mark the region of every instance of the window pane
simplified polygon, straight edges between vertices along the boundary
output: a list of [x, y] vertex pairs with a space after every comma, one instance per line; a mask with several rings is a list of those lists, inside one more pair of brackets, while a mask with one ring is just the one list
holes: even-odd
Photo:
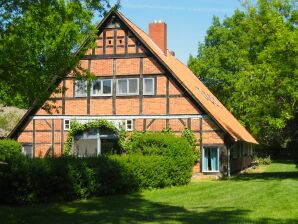
[[103, 82], [103, 94], [111, 94], [112, 92], [112, 80], [105, 80], [101, 81]]
[[127, 80], [118, 80], [118, 93], [121, 94], [126, 94], [127, 92]]
[[92, 82], [92, 94], [95, 95], [100, 95], [101, 93], [101, 82], [100, 80], [96, 80]]
[[129, 79], [129, 93], [137, 93], [138, 89], [138, 80], [136, 79]]
[[144, 79], [144, 94], [153, 94], [154, 92], [154, 84], [153, 79]]
[[81, 81], [77, 80], [75, 83], [76, 95], [81, 96], [82, 96], [86, 95], [87, 91], [86, 92], [87, 88], [87, 81], [85, 80]]
[[23, 154], [28, 157], [31, 158], [33, 158], [33, 147], [30, 145], [27, 145], [23, 146]]

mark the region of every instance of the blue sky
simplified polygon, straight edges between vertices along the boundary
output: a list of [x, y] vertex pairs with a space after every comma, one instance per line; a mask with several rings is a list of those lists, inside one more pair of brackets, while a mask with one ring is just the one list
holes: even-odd
[[231, 16], [236, 8], [241, 8], [241, 4], [239, 0], [121, 0], [121, 12], [134, 23], [142, 29], [147, 32], [149, 23], [155, 20], [161, 20], [167, 23], [168, 31], [168, 48], [176, 53], [176, 57], [186, 64], [190, 54], [195, 55], [197, 54], [198, 42], [203, 42], [208, 28], [211, 24], [213, 15], [219, 16], [222, 20], [225, 16]]

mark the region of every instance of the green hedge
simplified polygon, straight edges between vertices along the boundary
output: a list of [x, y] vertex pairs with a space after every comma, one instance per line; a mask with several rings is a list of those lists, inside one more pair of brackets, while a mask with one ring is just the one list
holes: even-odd
[[20, 153], [6, 158], [7, 165], [0, 165], [0, 203], [19, 204], [25, 204], [38, 202], [63, 201], [102, 195], [127, 193], [149, 188], [160, 188], [168, 186], [185, 184], [189, 183], [194, 159], [192, 147], [185, 138], [177, 137], [171, 134], [149, 133], [142, 134], [138, 133], [132, 136], [126, 143], [126, 154], [120, 155], [112, 155], [87, 158], [77, 158], [68, 156], [56, 158], [39, 158], [31, 159], [21, 155]]
[[0, 161], [4, 162], [8, 159], [17, 155], [20, 155], [22, 150], [22, 148], [21, 144], [16, 141], [8, 139], [2, 139], [4, 140], [0, 140]]

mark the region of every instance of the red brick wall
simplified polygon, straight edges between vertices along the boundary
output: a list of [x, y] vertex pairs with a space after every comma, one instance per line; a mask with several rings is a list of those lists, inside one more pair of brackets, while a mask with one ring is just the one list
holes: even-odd
[[[144, 77], [148, 76], [156, 78], [156, 96], [143, 96], [142, 101], [142, 106], [140, 109], [140, 100], [139, 95], [126, 97], [116, 96], [115, 102], [115, 114], [113, 114], [113, 98], [108, 96], [104, 97], [91, 97], [90, 102], [90, 115], [167, 115], [167, 100], [169, 100], [169, 115], [174, 114], [179, 114], [183, 115], [190, 114], [200, 114], [202, 113], [170, 77], [169, 80], [169, 98], [166, 97], [167, 91], [167, 72], [163, 70], [158, 62], [151, 57], [146, 58], [137, 55], [135, 38], [129, 33], [128, 42], [128, 54], [135, 54], [130, 58], [115, 58], [115, 63], [112, 58], [91, 60], [91, 72], [99, 77], [112, 76], [114, 70], [116, 73], [116, 78], [126, 75], [131, 75], [136, 77], [140, 77], [140, 58], [143, 58], [143, 73]], [[65, 82], [66, 89], [64, 102], [65, 106], [65, 115], [87, 115], [87, 97], [82, 97], [78, 98], [74, 97], [73, 88], [74, 81], [71, 72]], [[44, 156], [49, 148], [52, 144], [52, 130], [44, 120], [36, 120], [35, 123], [35, 156]], [[188, 120], [184, 118], [182, 123], [179, 119], [166, 120], [164, 119], [156, 119], [153, 123], [151, 119], [145, 119], [146, 127], [152, 122], [148, 129], [151, 131], [160, 131], [169, 125], [176, 134], [180, 136], [185, 124], [188, 125]], [[209, 132], [203, 133], [203, 144], [223, 144], [223, 133], [218, 131], [219, 128], [209, 119], [203, 119], [203, 130], [209, 130]], [[62, 133], [61, 126], [61, 119], [56, 119], [54, 126], [54, 155], [60, 155], [61, 151], [61, 135], [64, 135], [64, 142], [67, 138], [67, 132]], [[24, 127], [24, 131], [20, 133], [18, 140], [22, 143], [33, 143], [33, 126], [31, 121]], [[125, 40], [125, 34], [123, 30], [117, 30], [117, 36], [122, 38], [117, 38], [117, 54], [124, 54], [126, 48], [122, 46]], [[191, 128], [194, 132], [199, 144], [201, 136], [199, 132], [200, 124], [200, 119], [191, 119]], [[62, 93], [57, 94], [52, 94], [51, 97], [56, 99], [55, 105], [59, 108], [59, 113], [52, 111], [54, 115], [58, 114], [62, 115]], [[139, 131], [143, 131], [144, 125], [144, 119], [134, 119], [134, 128]], [[108, 46], [112, 46], [112, 48], [106, 48], [106, 54], [114, 54], [114, 39], [108, 39], [104, 42]], [[81, 60], [80, 65], [87, 70], [88, 67], [88, 60]], [[95, 55], [103, 55], [103, 48], [95, 48]], [[115, 38], [113, 30], [106, 30], [106, 36]], [[103, 47], [103, 39], [97, 39], [96, 43], [98, 47]], [[44, 110], [40, 109], [35, 115], [48, 115]], [[143, 46], [138, 46], [138, 53], [144, 53], [145, 50]], [[48, 100], [47, 103], [53, 104], [53, 101]], [[58, 85], [62, 88], [62, 82]], [[104, 37], [101, 32], [100, 37]], [[51, 125], [51, 120], [47, 121]], [[91, 49], [88, 54], [92, 53]], [[109, 40], [112, 40], [110, 45]]]

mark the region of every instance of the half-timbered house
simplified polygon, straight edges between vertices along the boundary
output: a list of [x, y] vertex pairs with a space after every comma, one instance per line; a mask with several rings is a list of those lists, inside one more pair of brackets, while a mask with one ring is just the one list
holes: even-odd
[[[32, 106], [8, 137], [17, 139], [23, 146], [25, 153], [33, 157], [42, 157], [48, 154], [59, 155], [63, 153], [66, 138], [72, 121], [85, 122], [96, 119], [105, 119], [112, 122], [117, 127], [124, 126], [127, 131], [160, 131], [169, 127], [179, 135], [186, 126], [195, 134], [201, 153], [201, 157], [194, 169], [195, 172], [211, 173], [227, 173], [229, 169], [233, 171], [240, 170], [248, 166], [252, 160], [252, 145], [257, 143], [253, 137], [197, 77], [167, 49], [167, 25], [160, 21], [149, 24], [149, 34], [144, 32], [119, 12], [110, 11], [97, 27], [98, 35], [95, 48], [87, 51], [85, 56], [80, 60], [80, 65], [95, 75], [96, 79], [92, 81], [90, 91], [87, 91], [87, 81], [74, 80], [76, 79], [70, 74], [54, 82], [67, 91], [58, 94], [53, 93], [47, 103], [54, 103], [59, 109], [50, 114], [38, 106]], [[97, 154], [104, 153], [113, 142], [113, 134], [99, 130], [90, 130], [90, 132], [80, 136], [77, 144], [78, 148], [85, 148], [77, 154]]]

